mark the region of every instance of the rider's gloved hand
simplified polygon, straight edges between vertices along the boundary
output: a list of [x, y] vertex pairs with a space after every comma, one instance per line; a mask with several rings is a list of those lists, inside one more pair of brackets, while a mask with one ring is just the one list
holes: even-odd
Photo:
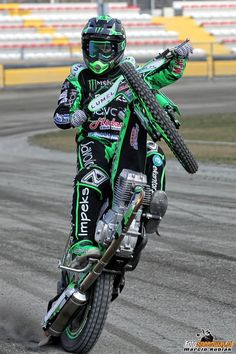
[[174, 48], [173, 52], [176, 56], [178, 58], [188, 58], [190, 53], [193, 53], [193, 48], [191, 44], [187, 39], [186, 41], [182, 43]]
[[72, 127], [78, 127], [82, 125], [87, 119], [87, 117], [84, 111], [83, 111], [79, 109], [75, 111], [71, 116], [70, 122]]

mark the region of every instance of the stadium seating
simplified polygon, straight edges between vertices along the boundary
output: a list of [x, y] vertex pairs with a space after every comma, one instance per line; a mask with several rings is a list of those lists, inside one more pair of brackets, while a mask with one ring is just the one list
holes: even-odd
[[218, 41], [224, 44], [231, 49], [232, 52], [236, 53], [236, 19], [235, 21], [231, 21], [229, 20], [225, 21], [219, 20], [220, 21], [202, 22], [201, 24], [204, 28], [214, 36], [216, 37]]
[[[194, 56], [206, 56], [212, 50], [208, 43], [213, 43], [217, 54], [236, 53], [236, 0], [234, 1], [173, 1], [173, 8], [184, 15], [183, 17], [178, 16], [172, 19], [162, 18], [153, 21], [151, 14], [141, 14], [138, 6], [130, 6], [125, 2], [109, 3], [108, 8], [110, 14], [121, 19], [125, 26], [127, 35], [127, 43], [126, 55], [132, 55], [141, 61], [151, 58], [168, 47], [172, 47], [178, 44], [187, 34], [195, 43]], [[80, 43], [81, 31], [87, 19], [97, 15], [97, 3], [84, 3], [24, 3], [0, 4], [0, 61], [23, 60], [39, 60], [47, 58], [57, 59], [66, 58], [70, 59], [77, 58], [81, 59], [81, 48]], [[195, 25], [188, 19], [194, 19]]]
[[218, 42], [228, 47], [232, 53], [236, 53], [236, 1], [229, 1], [174, 1], [173, 5], [176, 11], [181, 10], [182, 15], [189, 16], [193, 18], [207, 31], [216, 38], [217, 42]]
[[[95, 3], [71, 3], [49, 4], [4, 4], [0, 5], [0, 59], [4, 60], [17, 59], [64, 58], [81, 57], [80, 39], [81, 35], [81, 31], [87, 19], [97, 14], [97, 7]], [[175, 31], [167, 31], [162, 24], [152, 24], [152, 17], [148, 14], [140, 14], [139, 8], [134, 6], [128, 6], [127, 3], [112, 3], [108, 5], [109, 7], [109, 13], [113, 16], [120, 18], [124, 24], [126, 29], [128, 46], [127, 44], [126, 55], [135, 55], [138, 59], [151, 58], [169, 46], [173, 46], [179, 43], [178, 33]]]

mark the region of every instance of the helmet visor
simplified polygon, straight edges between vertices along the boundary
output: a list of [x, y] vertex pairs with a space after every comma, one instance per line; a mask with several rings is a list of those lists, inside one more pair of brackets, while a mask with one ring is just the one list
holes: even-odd
[[112, 58], [115, 53], [115, 44], [109, 41], [96, 41], [90, 40], [88, 44], [88, 53], [90, 57], [96, 59], [100, 59], [104, 61], [108, 61]]

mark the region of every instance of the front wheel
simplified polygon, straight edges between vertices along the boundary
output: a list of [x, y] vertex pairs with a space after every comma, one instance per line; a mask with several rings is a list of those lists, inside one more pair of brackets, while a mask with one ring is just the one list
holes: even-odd
[[189, 150], [184, 141], [169, 118], [166, 112], [158, 103], [154, 95], [149, 88], [143, 79], [140, 73], [138, 73], [132, 64], [128, 62], [124, 62], [120, 64], [121, 72], [128, 82], [132, 89], [136, 94], [139, 99], [146, 107], [150, 112], [153, 118], [152, 122], [149, 117], [149, 123], [153, 128], [154, 131], [158, 131], [158, 125], [164, 133], [163, 138], [171, 150], [187, 172], [192, 174], [198, 171], [198, 166], [192, 154]]
[[104, 326], [112, 296], [114, 278], [112, 274], [108, 273], [102, 273], [96, 282], [90, 293], [89, 302], [65, 330], [61, 336], [61, 342], [62, 346], [66, 351], [76, 353], [84, 354], [89, 352], [95, 344], [99, 337]]

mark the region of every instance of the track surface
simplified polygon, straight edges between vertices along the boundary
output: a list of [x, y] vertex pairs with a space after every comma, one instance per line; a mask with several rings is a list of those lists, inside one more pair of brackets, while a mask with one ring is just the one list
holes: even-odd
[[[193, 176], [187, 175], [178, 162], [169, 161], [167, 166], [169, 205], [168, 211], [160, 229], [162, 237], [151, 236], [138, 268], [127, 276], [125, 289], [117, 301], [111, 305], [105, 328], [95, 348], [91, 353], [116, 354], [182, 354], [185, 340], [197, 340], [196, 334], [203, 328], [210, 330], [215, 338], [221, 340], [236, 340], [235, 294], [235, 247], [236, 225], [235, 213], [236, 201], [236, 169], [232, 167], [201, 164], [199, 172]], [[51, 117], [56, 104], [59, 87], [39, 90], [20, 90], [1, 92], [0, 97], [1, 112], [0, 125], [0, 211], [1, 233], [0, 266], [0, 353], [42, 353], [57, 354], [63, 352], [59, 347], [49, 346], [38, 348], [37, 344], [41, 337], [40, 323], [45, 311], [47, 302], [54, 294], [58, 275], [57, 262], [62, 253], [69, 228], [72, 182], [75, 171], [75, 156], [34, 147], [27, 145], [27, 136], [38, 130], [52, 128]], [[219, 80], [213, 82], [184, 80], [165, 90], [172, 99], [179, 103], [183, 113], [229, 111], [236, 112], [236, 82]]]

